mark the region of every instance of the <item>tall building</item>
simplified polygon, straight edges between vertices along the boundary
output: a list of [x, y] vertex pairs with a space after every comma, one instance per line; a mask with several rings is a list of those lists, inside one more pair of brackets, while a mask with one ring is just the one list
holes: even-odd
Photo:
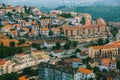
[[90, 78], [94, 78], [95, 76], [92, 71], [93, 70], [91, 70], [84, 68], [80, 68], [76, 69], [68, 67], [66, 68], [61, 66], [49, 64], [50, 63], [40, 63], [39, 68], [39, 78], [43, 80], [83, 80], [81, 79], [86, 80], [88, 80]]

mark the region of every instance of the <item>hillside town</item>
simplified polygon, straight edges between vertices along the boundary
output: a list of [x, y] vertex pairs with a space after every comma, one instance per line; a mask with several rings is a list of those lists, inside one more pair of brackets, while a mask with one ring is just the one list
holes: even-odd
[[92, 19], [92, 17], [90, 14], [86, 13], [68, 12], [64, 12], [60, 10], [52, 10], [48, 13], [43, 13], [45, 12], [40, 11], [40, 9], [36, 7], [22, 6], [16, 6], [8, 5], [1, 3], [0, 4], [0, 80], [120, 80], [120, 43], [119, 32], [120, 34], [119, 28], [114, 27], [109, 25], [108, 24], [103, 18]]

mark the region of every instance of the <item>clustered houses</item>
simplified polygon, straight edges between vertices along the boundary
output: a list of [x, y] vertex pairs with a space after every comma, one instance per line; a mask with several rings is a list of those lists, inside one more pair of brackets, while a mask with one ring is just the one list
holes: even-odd
[[0, 60], [0, 75], [13, 72], [17, 72], [28, 67], [34, 66], [37, 65], [42, 62], [48, 62], [49, 60], [49, 56], [46, 52], [42, 51], [38, 51], [40, 50], [36, 51], [32, 51], [31, 54], [27, 54], [23, 53], [17, 54], [13, 56], [12, 56], [11, 60], [1, 59]]
[[71, 68], [68, 67], [68, 68], [61, 67], [56, 65], [54, 65], [47, 63], [40, 63], [39, 68], [39, 75], [40, 79], [47, 80], [76, 80], [87, 79], [88, 80], [90, 78], [94, 78], [95, 77], [94, 73], [90, 70], [85, 68], [81, 68], [77, 69]]
[[66, 59], [63, 59], [61, 63], [58, 61], [56, 64], [56, 65], [63, 66], [66, 68], [69, 67], [75, 68], [79, 68], [82, 67], [82, 59], [78, 58], [70, 58]]
[[100, 18], [99, 19], [98, 18], [96, 22], [98, 23], [93, 25], [91, 22], [91, 20], [87, 20], [85, 21], [85, 25], [80, 25], [76, 26], [66, 25], [63, 26], [64, 34], [65, 36], [70, 37], [71, 40], [83, 41], [87, 41], [88, 40], [89, 41], [95, 39], [97, 38], [95, 37], [100, 38], [106, 38], [107, 37], [106, 33], [107, 33], [106, 29], [107, 31], [106, 22]]
[[91, 57], [93, 61], [90, 63], [89, 63], [91, 67], [95, 67], [96, 66], [97, 68], [98, 66], [101, 71], [104, 69], [108, 71], [111, 70], [117, 70], [117, 65], [116, 67], [117, 63], [116, 60], [117, 62], [117, 57], [119, 57], [120, 47], [120, 41], [114, 41], [116, 42], [112, 42], [106, 45], [100, 46], [93, 46], [89, 48], [89, 55], [88, 53], [89, 57]]

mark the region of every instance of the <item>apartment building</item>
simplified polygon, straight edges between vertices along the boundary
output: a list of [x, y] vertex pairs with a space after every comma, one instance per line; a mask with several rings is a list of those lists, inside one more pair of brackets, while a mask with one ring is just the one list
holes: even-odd
[[5, 73], [10, 73], [14, 71], [13, 67], [15, 64], [15, 63], [9, 60], [1, 59], [0, 62], [0, 75], [7, 74]]
[[96, 59], [109, 57], [110, 58], [114, 57], [114, 56], [118, 55], [118, 50], [117, 46], [113, 45], [104, 45], [102, 46], [93, 46], [89, 48], [89, 57]]
[[40, 63], [39, 66], [39, 78], [43, 80], [82, 80], [83, 78], [83, 80], [87, 79], [88, 80], [90, 78], [94, 78], [95, 76], [92, 71], [92, 70], [87, 69], [83, 68], [76, 69], [69, 67], [62, 67], [57, 65], [53, 65], [48, 63]]

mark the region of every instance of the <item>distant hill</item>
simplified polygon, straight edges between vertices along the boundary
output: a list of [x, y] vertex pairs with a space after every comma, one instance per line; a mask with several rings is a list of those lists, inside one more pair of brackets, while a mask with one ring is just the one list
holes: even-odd
[[120, 6], [82, 6], [72, 7], [60, 6], [62, 7], [58, 7], [54, 9], [65, 11], [73, 11], [83, 13], [88, 13], [92, 15], [93, 19], [99, 18], [100, 17], [106, 20], [107, 21], [111, 21], [120, 22]]

